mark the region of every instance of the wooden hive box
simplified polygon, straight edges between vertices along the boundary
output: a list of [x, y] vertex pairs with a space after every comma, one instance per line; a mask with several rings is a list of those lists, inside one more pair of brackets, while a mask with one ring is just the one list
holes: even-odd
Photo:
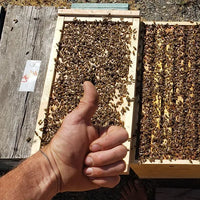
[[[161, 109], [164, 105], [163, 114], [159, 110], [158, 114], [160, 117], [155, 116], [150, 123], [145, 118], [143, 122], [147, 122], [147, 129], [150, 133], [149, 136], [145, 136], [146, 142], [144, 140], [144, 145], [151, 141], [149, 148], [146, 153], [150, 152], [148, 157], [142, 161], [136, 156], [136, 152], [141, 151], [136, 148], [136, 140], [134, 140], [133, 152], [131, 160], [131, 167], [140, 178], [200, 178], [199, 143], [199, 95], [198, 97], [199, 91], [198, 83], [200, 70], [199, 66], [200, 56], [199, 58], [200, 48], [200, 28], [197, 23], [189, 22], [144, 22], [144, 25], [162, 25], [166, 27], [163, 37], [152, 39], [154, 45], [157, 42], [156, 46], [148, 44], [151, 49], [155, 48], [157, 51], [161, 52], [160, 57], [163, 51], [165, 55], [165, 60], [157, 57], [153, 54], [151, 50], [144, 54], [143, 61], [144, 66], [143, 79], [150, 77], [148, 73], [151, 73], [150, 66], [150, 62], [151, 58], [146, 56], [153, 56], [154, 61], [153, 62], [154, 72], [156, 67], [161, 71], [165, 72], [163, 76], [165, 77], [163, 84], [165, 85], [168, 80], [168, 91], [166, 88], [163, 92], [168, 99], [168, 103], [166, 100], [160, 100], [162, 90], [155, 90], [149, 87], [148, 91], [142, 91], [146, 93], [151, 90], [153, 92], [148, 94], [152, 99], [153, 104], [148, 100], [149, 106], [143, 107], [143, 102], [140, 112], [143, 112], [143, 117], [146, 111], [147, 118], [150, 118], [147, 109], [151, 104], [152, 105], [150, 113], [153, 115], [154, 109]], [[166, 143], [166, 148], [160, 155], [161, 160], [159, 159], [153, 158], [153, 152], [156, 148], [155, 143], [159, 138], [163, 137], [163, 147]], [[179, 27], [182, 26], [182, 30], [175, 33], [175, 37], [171, 33], [171, 38], [166, 34], [175, 31], [175, 26]], [[167, 146], [169, 144], [171, 149], [173, 148], [173, 155], [177, 154], [176, 158], [170, 157], [166, 152], [170, 150]], [[175, 107], [172, 109], [176, 116], [171, 115], [168, 105], [173, 104], [174, 101]], [[182, 109], [183, 107], [188, 109], [185, 115], [181, 115], [182, 111], [177, 113], [176, 109]], [[191, 28], [194, 34], [190, 36], [190, 34], [184, 34], [184, 30], [188, 30]], [[182, 132], [177, 132], [176, 126], [180, 125], [184, 127]], [[170, 48], [174, 48], [178, 51], [174, 52], [174, 56], [171, 56]], [[152, 126], [152, 128], [158, 128], [154, 132], [148, 129], [148, 126]], [[154, 80], [159, 77], [159, 73], [154, 73]], [[156, 132], [162, 129], [158, 136], [155, 141]], [[185, 156], [185, 154], [190, 150], [190, 158]], [[174, 139], [179, 138], [174, 143], [168, 143]], [[169, 84], [173, 80], [177, 81], [176, 84]], [[159, 82], [155, 82], [154, 87], [158, 86]], [[170, 125], [170, 121], [174, 122], [174, 126]], [[195, 148], [191, 146], [194, 142], [196, 144]], [[184, 77], [178, 72], [183, 71]], [[190, 81], [190, 78], [194, 78], [194, 82]], [[160, 126], [165, 121], [165, 126]], [[185, 141], [188, 141], [184, 147], [183, 146]], [[189, 100], [190, 104], [186, 104], [187, 100]], [[191, 140], [190, 135], [195, 136]], [[183, 137], [178, 136], [184, 133]], [[184, 49], [182, 53], [180, 47]], [[193, 104], [197, 107], [193, 109]], [[182, 150], [182, 155], [178, 154]], [[177, 41], [176, 36], [180, 37]], [[188, 150], [183, 149], [187, 146]], [[195, 51], [191, 50], [196, 47]], [[157, 31], [155, 35], [159, 35]], [[144, 49], [148, 47], [144, 45]], [[183, 93], [187, 90], [187, 94]], [[162, 145], [157, 148], [162, 148]], [[178, 90], [173, 88], [180, 88]], [[191, 84], [188, 87], [187, 84]], [[180, 94], [179, 91], [183, 91]], [[144, 83], [143, 86], [145, 88]]]
[[[136, 73], [139, 31], [140, 20], [138, 11], [101, 11], [59, 10], [59, 14], [58, 18], [49, 62], [46, 76], [45, 75], [45, 66], [42, 70], [42, 73], [38, 80], [39, 82], [36, 86], [36, 92], [32, 95], [29, 93], [20, 94], [16, 92], [19, 85], [17, 84], [13, 86], [9, 85], [8, 91], [14, 94], [12, 98], [3, 104], [1, 103], [3, 115], [1, 116], [7, 116], [5, 109], [17, 114], [12, 119], [9, 117], [10, 126], [12, 130], [6, 131], [7, 135], [2, 137], [1, 143], [0, 168], [7, 166], [17, 165], [12, 163], [13, 162], [26, 158], [39, 150], [41, 145], [41, 139], [42, 135], [41, 128], [38, 124], [39, 121], [45, 117], [44, 109], [48, 109], [49, 97], [51, 93], [51, 89], [55, 74], [55, 62], [54, 60], [57, 56], [57, 43], [59, 43], [61, 36], [61, 31], [65, 22], [66, 21], [72, 21], [76, 17], [77, 19], [91, 21], [98, 20], [102, 20], [102, 17], [110, 17], [115, 21], [120, 21], [120, 17], [132, 23], [132, 28], [137, 29], [136, 40], [132, 41], [132, 45], [136, 48], [135, 55], [132, 55], [131, 59], [133, 64], [130, 73], [135, 80]], [[170, 160], [164, 159], [163, 161], [157, 160], [154, 162], [147, 161], [142, 163], [139, 163], [135, 156], [136, 150], [136, 142], [134, 134], [136, 128], [137, 114], [139, 107], [136, 102], [131, 104], [131, 110], [124, 116], [125, 126], [129, 134], [129, 139], [125, 144], [125, 145], [129, 151], [125, 160], [127, 167], [124, 173], [128, 173], [130, 166], [140, 178], [200, 178], [200, 164], [198, 160], [191, 160], [192, 164], [189, 160], [184, 159]], [[34, 46], [40, 45], [40, 40], [43, 41], [43, 36], [37, 35], [34, 30], [38, 30], [33, 28], [34, 31], [29, 33], [29, 35], [36, 35], [36, 44], [33, 40], [29, 45], [24, 44], [24, 49], [22, 52], [21, 56], [15, 56], [16, 69], [12, 68], [13, 60], [9, 60], [5, 59], [5, 54], [4, 49], [7, 48], [13, 49], [13, 45], [9, 43], [6, 47], [6, 38], [7, 34], [11, 38], [15, 35], [20, 36], [21, 29], [16, 28], [24, 21], [27, 21], [29, 14], [32, 21], [40, 22], [36, 19], [41, 18], [44, 26], [37, 26], [41, 29], [45, 29], [49, 35], [54, 30], [55, 24], [51, 22], [56, 20], [55, 15], [55, 9], [51, 8], [53, 14], [49, 16], [43, 7], [42, 11], [35, 9], [33, 13], [30, 11], [34, 8], [28, 7], [9, 7], [7, 14], [6, 27], [2, 36], [1, 45], [1, 53], [0, 57], [2, 61], [1, 65], [2, 69], [6, 69], [5, 66], [9, 66], [7, 69], [16, 75], [16, 70], [20, 71], [15, 78], [14, 82], [20, 81], [24, 65], [24, 59], [18, 59], [27, 56], [31, 59], [43, 59], [40, 57], [43, 53], [34, 53], [35, 49]], [[37, 135], [34, 135], [34, 131], [35, 123], [30, 123], [29, 117], [27, 117], [27, 113], [36, 120], [37, 112], [39, 108], [39, 111], [36, 128]], [[25, 102], [26, 109], [24, 109], [24, 103], [17, 107], [11, 103], [17, 95], [19, 102]], [[5, 78], [4, 73], [3, 73], [0, 80], [2, 84], [0, 85], [1, 92], [9, 77]], [[172, 25], [195, 25], [195, 23], [183, 22], [169, 22]], [[135, 98], [135, 84], [133, 84], [129, 87], [131, 98]], [[49, 45], [52, 42], [47, 42], [48, 44], [43, 45], [42, 52], [49, 51]], [[23, 46], [19, 43], [16, 42], [14, 50], [19, 49]], [[42, 81], [46, 77], [44, 89], [42, 94]], [[33, 138], [30, 143], [23, 142], [29, 137]], [[13, 20], [17, 15], [18, 23], [13, 25]], [[6, 55], [11, 58], [12, 51], [8, 51]], [[7, 140], [12, 132], [12, 142]], [[29, 12], [26, 18], [21, 14]], [[48, 59], [45, 57], [42, 62], [47, 63]], [[156, 22], [159, 24], [167, 24], [168, 22]], [[4, 120], [1, 120], [2, 128], [4, 127]], [[44, 22], [49, 19], [51, 23], [46, 23]], [[151, 24], [154, 22], [145, 22], [145, 24]], [[39, 106], [39, 101], [41, 100], [40, 109]], [[21, 13], [19, 17], [16, 13]], [[26, 55], [27, 52], [33, 52], [31, 53]], [[1, 133], [5, 132], [4, 128]], [[23, 13], [19, 11], [23, 9]], [[35, 102], [35, 104], [31, 104], [31, 102]], [[14, 132], [17, 128], [18, 132]], [[11, 30], [14, 25], [13, 31]]]
[[[130, 23], [131, 30], [135, 30], [135, 38], [131, 37], [130, 52], [130, 57], [132, 62], [131, 66], [129, 70], [129, 75], [135, 80], [136, 75], [137, 53], [138, 42], [139, 28], [140, 22], [139, 11], [132, 11], [100, 10], [77, 10], [69, 9], [71, 10], [63, 9], [58, 10], [58, 16], [56, 28], [49, 63], [41, 101], [38, 117], [38, 122], [45, 119], [45, 111], [43, 110], [48, 110], [49, 103], [49, 99], [52, 91], [52, 85], [57, 76], [55, 73], [55, 60], [58, 56], [57, 45], [60, 41], [62, 36], [61, 31], [65, 23], [73, 21], [76, 16], [76, 20], [86, 21], [88, 22], [101, 21], [105, 18], [109, 18], [110, 21], [117, 22], [122, 20]], [[129, 173], [130, 153], [131, 142], [133, 126], [132, 120], [133, 122], [133, 116], [134, 102], [131, 102], [129, 112], [128, 110], [124, 116], [123, 114], [123, 119], [125, 123], [124, 125], [129, 135], [129, 140], [124, 144], [127, 148], [129, 150], [127, 156], [125, 157], [125, 161], [127, 165], [125, 173]], [[36, 130], [36, 134], [34, 138], [32, 147], [31, 154], [33, 154], [39, 150], [41, 145], [41, 139], [43, 134], [42, 130], [43, 124], [37, 123]], [[135, 83], [127, 85], [131, 100], [135, 95]], [[133, 53], [133, 48], [134, 46], [135, 53]]]

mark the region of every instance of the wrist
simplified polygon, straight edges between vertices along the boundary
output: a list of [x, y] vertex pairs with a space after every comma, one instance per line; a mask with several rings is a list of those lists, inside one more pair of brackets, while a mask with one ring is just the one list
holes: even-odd
[[42, 149], [40, 149], [40, 152], [46, 160], [46, 164], [48, 165], [48, 170], [51, 172], [49, 173], [53, 175], [51, 177], [51, 182], [54, 183], [55, 187], [54, 189], [56, 189], [56, 193], [62, 192], [61, 191], [61, 176], [56, 162], [55, 161], [53, 156], [51, 152], [48, 147], [49, 146], [47, 146]]
[[[36, 198], [34, 199], [43, 200], [47, 200], [52, 198], [58, 192], [57, 185], [57, 178], [55, 173], [47, 158], [43, 155], [42, 150], [42, 152], [38, 152], [34, 155], [33, 156], [34, 160], [32, 160], [35, 163], [32, 165], [36, 165], [35, 169], [36, 167], [37, 172], [35, 172], [35, 182], [37, 182], [38, 186], [38, 195], [36, 190]], [[30, 163], [31, 161], [31, 160], [29, 161]]]
[[48, 161], [45, 157], [41, 152], [38, 152], [23, 162], [16, 168], [4, 176], [0, 180], [0, 199], [11, 200], [18, 199], [25, 200], [29, 199], [40, 200], [48, 200], [52, 199], [54, 195], [58, 192], [57, 189], [57, 179], [55, 173], [50, 166]]

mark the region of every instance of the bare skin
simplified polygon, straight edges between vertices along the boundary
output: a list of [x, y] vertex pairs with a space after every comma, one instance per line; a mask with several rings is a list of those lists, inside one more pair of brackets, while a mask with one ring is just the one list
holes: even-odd
[[144, 188], [138, 180], [135, 180], [133, 184], [133, 181], [128, 181], [127, 185], [124, 186], [121, 192], [122, 197], [121, 198], [120, 200], [147, 200], [147, 196]]
[[66, 116], [61, 127], [52, 140], [43, 150], [44, 153], [40, 152], [36, 153], [25, 161], [18, 167], [7, 174], [0, 179], [0, 197], [5, 200], [25, 200], [30, 199], [39, 200], [50, 200], [57, 192], [72, 191], [82, 191], [95, 189], [101, 187], [108, 187], [112, 188], [118, 184], [120, 180], [119, 174], [121, 174], [125, 168], [125, 164], [123, 160], [128, 150], [121, 144], [128, 139], [128, 135], [125, 129], [115, 126], [100, 130], [100, 135], [91, 123], [91, 118], [96, 110], [98, 97], [95, 87], [89, 82], [84, 82], [84, 95], [76, 109]]

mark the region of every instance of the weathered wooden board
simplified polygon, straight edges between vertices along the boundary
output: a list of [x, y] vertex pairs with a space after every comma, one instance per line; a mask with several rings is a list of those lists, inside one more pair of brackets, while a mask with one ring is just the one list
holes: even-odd
[[0, 7], [0, 38], [1, 40], [1, 36], [3, 28], [4, 21], [5, 15], [5, 11], [3, 7], [1, 5]]
[[[71, 15], [67, 17], [61, 16], [58, 17], [58, 18], [54, 40], [50, 59], [46, 78], [45, 83], [44, 89], [41, 101], [38, 117], [38, 121], [45, 118], [45, 114], [44, 109], [48, 109], [48, 104], [47, 99], [49, 98], [51, 90], [51, 85], [55, 76], [54, 72], [55, 64], [54, 59], [57, 58], [56, 45], [59, 41], [61, 36], [61, 34], [60, 30], [62, 29], [63, 25], [64, 22], [73, 21], [74, 17], [71, 16]], [[137, 57], [137, 52], [139, 33], [140, 18], [139, 17], [133, 18], [124, 17], [124, 21], [127, 21], [131, 23], [131, 28], [136, 30], [135, 41], [132, 36], [130, 48], [130, 56], [132, 61], [132, 65], [129, 71], [129, 75], [131, 75], [135, 79], [136, 75]], [[133, 126], [133, 115], [134, 103], [132, 102], [130, 106], [130, 111], [129, 111], [124, 115], [122, 120], [125, 122], [125, 127], [127, 131], [129, 134], [129, 140], [123, 144], [127, 147], [128, 151], [129, 150], [126, 157], [124, 159], [127, 165], [125, 172], [126, 173], [130, 172], [129, 171], [130, 157], [132, 137], [132, 131], [136, 128], [134, 127]], [[96, 20], [100, 20], [100, 22], [103, 18], [99, 16], [101, 12], [100, 10], [97, 16], [92, 17], [92, 16], [89, 17], [85, 16], [81, 17], [79, 15], [77, 16], [77, 20], [88, 21], [92, 22]], [[34, 140], [35, 144], [32, 149], [32, 153], [35, 153], [37, 149], [38, 149], [40, 145], [40, 141], [38, 137], [35, 136]], [[131, 100], [135, 95], [135, 84], [133, 84], [128, 86], [128, 90], [130, 95]], [[37, 122], [36, 130], [38, 134], [41, 138], [42, 133], [39, 129], [43, 127], [42, 126], [38, 126]], [[120, 17], [111, 19], [113, 21], [120, 21]], [[59, 13], [64, 13], [65, 9], [63, 10], [59, 10], [58, 14]], [[136, 47], [135, 54], [133, 54], [133, 47]], [[90, 12], [86, 10], [85, 10], [83, 13]], [[79, 13], [81, 16], [81, 12], [79, 9]], [[71, 11], [71, 12], [73, 16], [73, 12]]]
[[40, 130], [41, 126], [40, 127], [39, 122], [41, 119], [45, 119], [45, 109], [48, 109], [49, 99], [52, 87], [52, 84], [54, 80], [55, 70], [55, 60], [54, 60], [57, 56], [57, 52], [58, 48], [57, 44], [60, 42], [61, 36], [61, 31], [59, 31], [63, 29], [64, 22], [64, 18], [58, 16], [56, 25], [55, 32], [52, 45], [50, 57], [48, 65], [47, 70], [45, 81], [42, 95], [39, 109], [35, 131], [36, 131], [37, 135], [35, 134], [34, 138], [33, 139], [33, 144], [31, 150], [31, 155], [35, 153], [39, 150], [41, 145], [42, 131]]
[[111, 17], [134, 18], [139, 18], [140, 16], [140, 11], [134, 10], [129, 11], [121, 10], [93, 10], [75, 9], [59, 9], [58, 11], [58, 15], [63, 16], [71, 16], [78, 17], [80, 16], [85, 17], [83, 16], [90, 17], [100, 17], [107, 16]]
[[[0, 133], [1, 137], [0, 144], [0, 167], [3, 168], [10, 165], [9, 162], [18, 159], [22, 159], [30, 156], [36, 123], [41, 97], [47, 66], [49, 59], [57, 17], [57, 10], [53, 7], [44, 8], [12, 6], [8, 6], [0, 46], [0, 71], [1, 69], [0, 78]], [[27, 60], [42, 60], [39, 73], [34, 92], [18, 92], [25, 65]], [[29, 138], [31, 138], [30, 143], [25, 140]]]
[[[145, 163], [139, 163], [135, 158], [135, 156], [133, 152], [131, 159], [131, 167], [137, 175], [141, 178], [160, 178], [158, 179], [165, 178], [200, 178], [200, 172], [199, 174], [200, 168], [200, 161], [196, 160], [192, 160], [191, 162], [188, 160], [163, 160], [161, 164], [160, 160], [155, 160], [155, 162], [146, 161]], [[163, 25], [167, 24], [172, 25], [186, 25], [184, 26], [191, 25], [195, 25], [200, 23], [198, 22], [165, 22], [159, 21], [155, 22], [151, 21], [143, 21], [143, 25], [159, 24], [163, 24]], [[132, 151], [135, 152], [136, 150], [136, 145], [132, 147]], [[144, 41], [140, 41], [141, 44]], [[143, 61], [141, 61], [140, 66], [142, 62]], [[136, 106], [137, 108], [140, 106]]]

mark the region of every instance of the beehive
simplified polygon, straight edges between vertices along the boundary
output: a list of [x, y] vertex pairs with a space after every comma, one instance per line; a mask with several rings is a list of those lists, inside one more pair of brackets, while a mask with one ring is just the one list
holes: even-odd
[[[117, 125], [125, 127], [129, 134], [130, 139], [133, 127], [132, 125], [134, 102], [137, 55], [139, 28], [139, 12], [135, 11], [94, 11], [60, 10], [59, 13], [65, 16], [59, 16], [56, 29], [49, 66], [46, 78], [45, 85], [38, 118], [39, 125], [36, 128], [35, 144], [32, 150], [33, 154], [39, 148], [40, 142], [37, 137], [42, 138], [43, 144], [48, 143], [60, 126], [65, 115], [73, 110], [78, 104], [83, 92], [82, 83], [87, 80], [91, 81], [96, 87], [99, 97], [99, 107], [92, 120], [95, 126], [100, 126]], [[125, 159], [127, 165], [126, 172], [128, 172], [129, 164], [130, 151]], [[130, 150], [131, 144], [131, 139], [124, 144]]]
[[141, 106], [139, 134], [139, 140], [137, 148], [136, 157], [131, 165], [135, 172], [142, 178], [200, 178], [199, 172], [200, 168], [199, 162], [200, 158], [200, 123], [199, 119], [200, 107], [199, 103], [200, 85], [200, 26], [195, 23], [161, 23], [146, 23], [145, 28], [143, 65], [143, 72], [141, 100]]
[[[119, 120], [115, 122], [99, 121], [103, 126], [115, 124], [121, 125], [125, 127], [129, 134], [129, 139], [125, 144], [130, 151], [125, 159], [127, 166], [126, 173], [130, 165], [140, 178], [194, 178], [199, 177], [199, 121], [199, 95], [199, 26], [194, 23], [159, 23], [145, 22], [146, 26], [145, 38], [144, 39], [143, 76], [141, 106], [140, 129], [139, 146], [135, 146], [136, 142], [133, 130], [135, 129], [135, 122], [134, 117], [138, 113], [133, 113], [135, 104], [134, 101], [136, 69], [138, 45], [139, 23], [139, 18], [134, 15], [127, 12], [126, 13], [101, 11], [101, 13], [94, 11], [79, 11], [67, 10], [68, 16], [66, 18], [66, 10], [60, 10], [54, 40], [39, 113], [38, 117], [38, 121], [45, 118], [44, 108], [49, 119], [45, 122], [57, 121], [53, 112], [58, 109], [50, 101], [57, 95], [56, 89], [60, 83], [64, 80], [62, 64], [63, 62], [62, 58], [63, 49], [68, 48], [64, 45], [62, 33], [64, 32], [70, 38], [70, 30], [74, 25], [77, 35], [77, 23], [82, 27], [90, 27], [94, 31], [93, 23], [95, 23], [103, 28], [106, 24], [110, 26], [121, 26], [125, 21], [130, 25], [134, 36], [129, 44], [122, 47], [126, 49], [128, 47], [126, 54], [130, 49], [130, 62], [124, 57], [128, 64], [129, 72], [124, 78], [124, 81], [120, 80], [128, 87], [118, 87], [124, 91], [120, 100], [119, 91], [111, 90], [118, 99], [112, 100], [110, 104], [111, 110], [117, 106], [113, 104], [120, 104], [113, 116]], [[36, 128], [37, 137], [35, 137], [32, 150], [33, 154], [40, 146], [41, 142], [38, 137], [42, 138], [41, 123]], [[92, 81], [96, 85], [99, 92], [103, 94], [98, 86], [98, 73], [92, 76], [86, 71], [83, 79]], [[52, 135], [47, 137], [43, 134], [43, 139], [50, 139], [60, 125], [61, 121], [59, 118], [54, 126], [47, 127], [46, 132], [52, 131]], [[85, 51], [86, 55], [92, 54], [92, 52], [74, 47], [69, 50], [73, 53], [67, 55], [68, 59], [75, 54]], [[74, 105], [65, 112], [69, 112], [76, 106], [81, 96], [82, 92], [80, 88], [76, 91], [70, 91], [79, 95]], [[89, 66], [89, 71], [96, 69], [97, 64], [91, 60], [85, 64]], [[100, 58], [111, 52], [104, 48], [103, 54], [97, 56]], [[77, 68], [79, 72], [79, 76], [85, 72]], [[117, 86], [111, 84], [111, 80], [109, 89]], [[67, 76], [70, 77], [70, 69], [69, 67]], [[83, 66], [79, 63], [73, 67]], [[76, 64], [76, 61], [72, 60], [71, 63]], [[60, 113], [62, 119], [65, 114]], [[107, 71], [117, 70], [112, 68]], [[58, 71], [54, 70], [57, 65]], [[121, 113], [119, 118], [115, 117]], [[73, 75], [70, 80], [74, 80]], [[98, 119], [97, 115], [94, 122]], [[134, 141], [131, 146], [132, 139]], [[180, 150], [176, 149], [180, 146]]]

